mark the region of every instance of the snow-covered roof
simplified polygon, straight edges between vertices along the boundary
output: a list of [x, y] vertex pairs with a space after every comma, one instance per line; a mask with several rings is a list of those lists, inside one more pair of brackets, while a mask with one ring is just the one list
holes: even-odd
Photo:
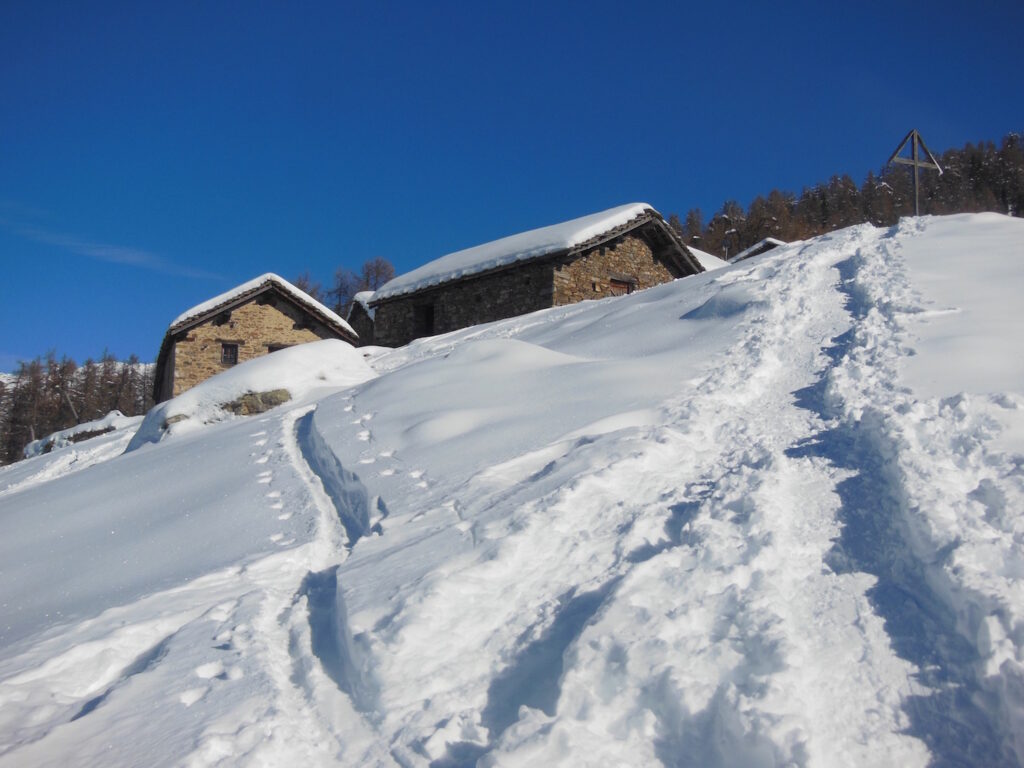
[[728, 262], [717, 257], [709, 253], [700, 250], [691, 246], [687, 246], [688, 250], [698, 260], [705, 271], [713, 271], [728, 266]]
[[377, 290], [373, 298], [374, 302], [417, 291], [445, 282], [517, 262], [552, 254], [572, 248], [649, 212], [657, 213], [648, 203], [636, 202], [556, 224], [513, 235], [445, 255], [418, 268], [393, 279]]
[[785, 241], [770, 237], [766, 237], [753, 245], [745, 249], [729, 259], [729, 263], [734, 263], [766, 251], [778, 246], [787, 245]]
[[357, 292], [354, 296], [346, 319], [350, 318], [352, 310], [356, 304], [360, 305], [370, 318], [371, 320], [374, 319], [375, 310], [370, 307], [370, 302], [374, 299], [375, 291], [369, 290]]
[[321, 316], [328, 324], [336, 326], [354, 337], [358, 336], [348, 323], [333, 311], [286, 280], [273, 273], [265, 273], [234, 288], [199, 304], [182, 313], [170, 324], [169, 333], [231, 303], [244, 299], [269, 285], [277, 287], [301, 305]]

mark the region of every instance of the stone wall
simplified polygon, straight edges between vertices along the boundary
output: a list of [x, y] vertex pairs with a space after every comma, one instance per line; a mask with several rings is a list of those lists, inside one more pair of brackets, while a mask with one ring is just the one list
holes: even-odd
[[611, 243], [593, 249], [567, 263], [562, 263], [555, 269], [553, 279], [553, 305], [566, 305], [589, 299], [599, 299], [617, 294], [612, 285], [612, 279], [631, 284], [631, 290], [639, 290], [670, 281], [675, 277], [663, 263], [654, 258], [651, 247], [642, 239], [629, 234]]
[[[552, 306], [552, 283], [553, 265], [550, 261], [527, 263], [513, 268], [449, 283], [438, 288], [422, 292], [408, 298], [399, 298], [376, 305], [374, 322], [374, 343], [385, 346], [401, 346], [418, 337], [443, 333], [479, 324], [527, 313]], [[427, 333], [423, 327], [425, 307], [433, 307], [433, 329]]]
[[374, 344], [374, 320], [361, 303], [354, 302], [346, 320], [359, 337], [356, 346], [365, 346]]
[[338, 338], [336, 333], [290, 302], [274, 294], [262, 294], [249, 302], [217, 316], [189, 330], [185, 336], [176, 340], [169, 362], [173, 367], [173, 397], [232, 366], [221, 362], [222, 343], [238, 344], [238, 363], [268, 354], [270, 346], [289, 346], [329, 338]]

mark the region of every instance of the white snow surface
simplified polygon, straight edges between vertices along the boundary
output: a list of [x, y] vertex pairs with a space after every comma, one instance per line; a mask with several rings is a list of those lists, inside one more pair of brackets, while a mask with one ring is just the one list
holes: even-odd
[[273, 273], [265, 273], [195, 306], [180, 314], [171, 324], [171, 328], [200, 316], [221, 305], [227, 303], [244, 294], [268, 282], [274, 283], [301, 303], [314, 308], [325, 317], [334, 323], [356, 335], [347, 322], [334, 312], [283, 278]]
[[647, 203], [638, 202], [620, 206], [564, 222], [516, 234], [445, 255], [414, 270], [394, 278], [376, 291], [374, 301], [417, 291], [451, 280], [520, 261], [538, 257], [570, 248], [623, 224], [653, 208]]
[[[417, 341], [403, 348], [339, 351], [336, 342], [307, 346], [308, 358], [234, 369], [235, 383], [214, 382], [188, 406], [192, 428], [79, 469], [52, 462], [61, 449], [0, 471], [0, 765], [711, 766], [1022, 765], [1024, 752], [1024, 384], [1017, 369], [1024, 315], [1008, 300], [1024, 289], [1024, 221], [989, 214], [905, 220], [889, 230], [860, 226], [778, 249], [736, 265], [626, 296], [562, 307]], [[339, 370], [272, 412], [209, 422], [199, 417], [229, 392], [278, 389], [296, 368]]]
[[72, 445], [75, 437], [88, 432], [110, 432], [137, 428], [143, 420], [142, 416], [125, 417], [119, 410], [113, 410], [103, 417], [76, 425], [72, 427], [52, 433], [44, 438], [30, 442], [24, 449], [25, 458], [41, 455], [47, 448], [60, 448]]
[[723, 268], [728, 266], [728, 262], [713, 255], [695, 248], [691, 246], [687, 246], [688, 249], [699, 262], [705, 271], [712, 271]]
[[261, 393], [278, 389], [287, 390], [291, 406], [325, 389], [334, 390], [363, 382], [375, 376], [362, 354], [348, 343], [337, 339], [327, 339], [293, 346], [241, 363], [195, 386], [176, 397], [154, 407], [146, 416], [127, 448], [129, 452], [149, 443], [158, 442], [168, 436], [186, 434], [213, 423], [233, 418], [233, 414], [223, 406], [249, 393]]

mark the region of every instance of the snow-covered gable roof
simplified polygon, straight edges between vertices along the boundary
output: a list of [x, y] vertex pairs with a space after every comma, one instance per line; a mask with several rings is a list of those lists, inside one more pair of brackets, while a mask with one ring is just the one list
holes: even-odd
[[370, 303], [375, 297], [375, 291], [368, 290], [358, 292], [353, 296], [353, 300], [346, 319], [350, 319], [353, 308], [358, 304], [364, 310], [371, 320], [374, 319], [375, 310], [371, 308]]
[[738, 253], [729, 259], [729, 263], [735, 263], [767, 251], [772, 249], [778, 246], [787, 245], [787, 243], [778, 239], [770, 237], [767, 237]]
[[690, 253], [696, 257], [705, 271], [713, 271], [728, 266], [728, 262], [709, 253], [700, 250], [692, 246], [687, 246]]
[[564, 222], [524, 232], [448, 254], [393, 279], [377, 290], [373, 298], [375, 304], [382, 300], [422, 290], [442, 283], [516, 263], [569, 250], [646, 215], [661, 218], [655, 209], [646, 203], [638, 202], [617, 207]]
[[229, 305], [239, 303], [261, 292], [268, 287], [275, 287], [287, 295], [300, 305], [317, 315], [328, 325], [353, 337], [358, 336], [348, 323], [333, 311], [286, 280], [273, 273], [265, 273], [187, 310], [177, 317], [170, 325], [167, 333], [172, 333], [187, 325], [200, 321], [210, 314], [223, 309]]

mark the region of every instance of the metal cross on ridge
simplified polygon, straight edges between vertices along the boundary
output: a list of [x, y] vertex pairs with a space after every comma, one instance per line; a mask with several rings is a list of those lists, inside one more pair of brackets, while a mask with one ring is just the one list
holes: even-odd
[[[920, 216], [919, 203], [919, 168], [936, 169], [941, 176], [943, 172], [936, 159], [927, 147], [919, 133], [916, 129], [912, 129], [904, 138], [890, 157], [886, 164], [900, 164], [913, 166], [913, 174], [915, 202], [915, 216]], [[909, 140], [912, 144], [912, 159], [899, 157], [900, 152], [904, 149]], [[922, 160], [919, 156], [919, 148], [923, 150], [929, 160]]]

